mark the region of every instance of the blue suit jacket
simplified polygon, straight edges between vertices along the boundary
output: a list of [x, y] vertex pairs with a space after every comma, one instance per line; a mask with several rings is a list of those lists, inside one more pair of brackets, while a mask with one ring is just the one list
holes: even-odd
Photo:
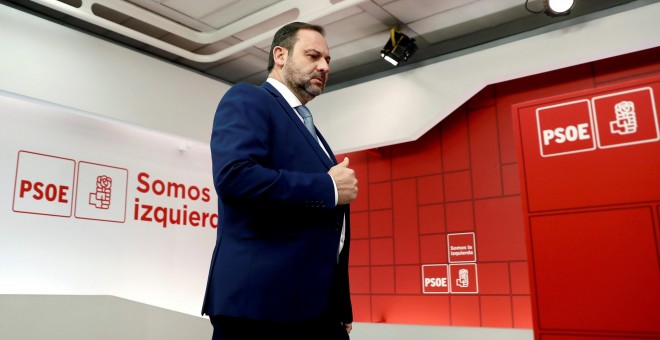
[[[213, 253], [202, 314], [231, 316], [260, 320], [289, 321], [306, 320], [316, 318], [329, 309], [339, 321], [353, 322], [348, 279], [348, 257], [350, 246], [349, 205], [335, 207], [333, 182], [327, 171], [337, 162], [324, 138], [317, 132], [330, 157], [325, 153], [307, 130], [299, 117], [275, 88], [266, 82], [260, 86], [237, 84], [224, 95], [217, 108], [212, 131], [211, 144], [214, 184], [218, 195], [219, 223], [216, 245]], [[346, 221], [345, 244], [338, 260], [337, 256], [341, 229], [344, 217]]]

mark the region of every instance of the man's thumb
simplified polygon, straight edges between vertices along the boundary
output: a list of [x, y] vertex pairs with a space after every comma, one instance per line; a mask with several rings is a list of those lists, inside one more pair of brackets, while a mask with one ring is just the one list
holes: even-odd
[[345, 157], [340, 165], [344, 167], [348, 167], [349, 163], [349, 158], [347, 157]]

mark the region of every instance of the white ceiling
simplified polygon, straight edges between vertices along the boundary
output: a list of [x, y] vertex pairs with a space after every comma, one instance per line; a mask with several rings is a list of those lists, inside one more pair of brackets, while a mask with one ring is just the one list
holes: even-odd
[[[628, 0], [578, 0], [570, 16], [552, 18], [545, 15], [532, 13], [525, 8], [525, 0], [126, 0], [10, 0], [11, 5], [80, 29], [229, 83], [244, 82], [258, 84], [265, 80], [269, 46], [274, 31], [283, 24], [293, 21], [306, 21], [324, 26], [332, 58], [329, 87], [338, 86], [398, 71], [380, 57], [380, 51], [389, 38], [390, 28], [397, 25], [403, 33], [416, 40], [418, 50], [407, 63], [398, 68], [413, 67], [417, 63], [442, 55], [541, 27], [563, 20], [595, 12], [632, 1]], [[529, 0], [528, 8], [535, 10], [542, 9], [542, 0]]]

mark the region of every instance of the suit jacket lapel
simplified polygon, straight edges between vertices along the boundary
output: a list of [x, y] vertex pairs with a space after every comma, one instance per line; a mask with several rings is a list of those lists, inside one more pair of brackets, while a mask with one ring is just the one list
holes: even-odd
[[324, 138], [320, 132], [320, 131], [317, 130], [317, 135], [319, 139], [325, 148], [328, 152], [328, 156], [329, 156], [332, 163], [332, 165], [334, 165], [338, 164], [338, 163], [333, 152], [332, 151], [329, 145]]
[[[335, 157], [327, 143], [318, 130], [316, 131], [319, 138], [328, 152], [327, 156], [319, 144], [309, 132], [297, 114], [285, 99], [272, 85], [265, 81], [262, 86], [272, 93], [277, 101], [280, 105], [285, 113], [302, 134], [320, 159], [328, 169], [337, 164]], [[327, 158], [329, 154], [330, 158]]]

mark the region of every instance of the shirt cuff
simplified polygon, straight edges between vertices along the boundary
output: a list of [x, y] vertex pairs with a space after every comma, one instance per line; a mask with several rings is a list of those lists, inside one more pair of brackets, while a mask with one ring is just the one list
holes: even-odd
[[336, 184], [331, 175], [330, 177], [331, 179], [333, 184], [334, 192], [335, 206], [337, 206], [338, 200], [338, 192]]

